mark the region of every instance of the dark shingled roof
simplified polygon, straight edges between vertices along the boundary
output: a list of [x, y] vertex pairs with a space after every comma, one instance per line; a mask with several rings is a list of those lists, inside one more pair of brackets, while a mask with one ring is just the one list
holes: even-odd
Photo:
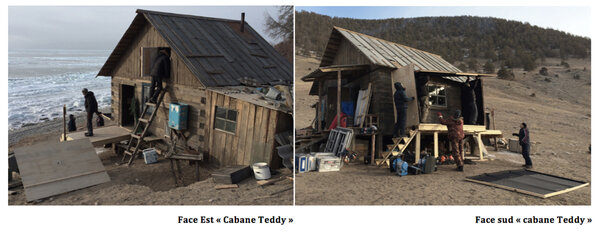
[[266, 84], [286, 82], [292, 83], [292, 65], [284, 58], [266, 41], [253, 29], [246, 22], [244, 26], [244, 32], [240, 31], [241, 20], [232, 20], [141, 10], [137, 10], [138, 14], [117, 45], [98, 74], [98, 76], [111, 76], [114, 69], [138, 33], [148, 21], [159, 32], [171, 48], [203, 85], [209, 87], [241, 85], [239, 79], [245, 77], [254, 79], [261, 84]]

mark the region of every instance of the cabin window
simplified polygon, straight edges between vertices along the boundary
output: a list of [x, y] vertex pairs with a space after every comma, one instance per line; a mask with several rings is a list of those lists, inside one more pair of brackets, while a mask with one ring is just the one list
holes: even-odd
[[152, 63], [158, 54], [159, 47], [144, 47], [142, 48], [141, 49], [141, 77], [150, 76], [151, 69]]
[[217, 129], [232, 133], [235, 133], [236, 129], [237, 121], [237, 112], [236, 110], [220, 107], [217, 106], [215, 112], [215, 123], [214, 128]]
[[431, 106], [446, 107], [447, 107], [446, 88], [445, 86], [436, 84], [427, 84], [427, 87], [429, 95], [429, 103]]

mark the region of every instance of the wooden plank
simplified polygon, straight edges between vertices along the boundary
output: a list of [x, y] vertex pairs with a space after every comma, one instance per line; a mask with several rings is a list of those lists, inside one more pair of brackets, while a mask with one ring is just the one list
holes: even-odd
[[227, 152], [230, 159], [229, 160], [229, 164], [234, 165], [238, 165], [237, 161], [239, 156], [240, 156], [237, 152], [238, 144], [239, 132], [237, 129], [237, 125], [239, 125], [239, 117], [241, 110], [241, 102], [243, 101], [238, 101], [232, 98], [230, 101], [229, 108], [231, 109], [235, 109], [237, 114], [236, 122], [236, 126], [235, 133], [233, 134], [228, 134], [231, 138], [230, 143], [230, 145], [228, 141], [227, 148]]
[[262, 124], [260, 128], [260, 134], [258, 147], [259, 153], [259, 161], [256, 162], [265, 162], [269, 163], [266, 156], [265, 145], [267, 141], [267, 137], [269, 121], [269, 115], [270, 109], [266, 108], [262, 108], [263, 113], [262, 114]]
[[238, 138], [237, 148], [236, 149], [237, 153], [236, 164], [240, 165], [244, 164], [246, 137], [248, 121], [249, 103], [241, 101], [239, 101], [241, 108], [240, 112], [238, 114], [238, 120], [236, 130]]
[[246, 165], [251, 165], [250, 163], [252, 155], [252, 148], [254, 133], [254, 128], [256, 116], [256, 110], [258, 107], [250, 103], [248, 103], [248, 116], [246, 131], [246, 139], [244, 153], [244, 160], [243, 164]]
[[27, 201], [31, 201], [91, 186], [110, 181], [106, 172], [92, 145], [87, 138], [78, 140], [57, 143], [47, 143], [18, 148], [15, 149], [15, 156], [18, 164], [24, 187]]
[[420, 159], [421, 145], [421, 132], [417, 132], [416, 134], [415, 151], [415, 164], [418, 164]]
[[262, 123], [264, 107], [257, 107], [256, 110], [255, 122], [253, 135], [252, 146], [251, 151], [252, 151], [250, 159], [250, 164], [252, 164], [260, 161], [261, 157], [260, 152], [261, 154], [261, 149], [262, 145], [260, 141], [261, 137], [261, 129], [263, 125]]
[[341, 104], [341, 71], [338, 71], [337, 74], [337, 91], [336, 106], [336, 110], [337, 126], [339, 127], [341, 126], [340, 122]]
[[208, 92], [207, 97], [207, 103], [206, 111], [208, 115], [207, 118], [207, 123], [205, 126], [205, 151], [210, 155], [214, 157], [213, 144], [212, 144], [214, 140], [214, 134], [212, 133], [214, 128], [214, 114], [216, 101], [214, 92]]
[[439, 154], [439, 147], [438, 149], [439, 143], [438, 136], [438, 132], [434, 132], [433, 137], [434, 135], [434, 157], [437, 158]]
[[96, 147], [104, 146], [105, 144], [114, 143], [130, 139], [130, 130], [117, 126], [108, 126], [94, 129], [94, 136], [90, 137], [87, 137], [83, 134], [88, 131], [83, 131], [68, 133], [67, 136], [70, 140], [89, 139], [93, 146]]
[[[417, 98], [415, 78], [414, 75], [414, 68], [412, 64], [405, 66], [400, 66], [398, 63], [394, 62], [394, 64], [398, 69], [391, 71], [391, 86], [393, 87], [395, 82], [400, 82], [405, 88], [406, 94], [408, 98], [412, 97]], [[418, 101], [414, 100], [407, 103], [407, 108], [406, 127], [410, 128], [411, 126], [418, 125], [419, 123]], [[395, 107], [394, 108], [394, 123], [397, 118], [396, 115], [397, 115]], [[393, 93], [392, 98], [393, 100]]]
[[223, 189], [227, 189], [238, 188], [239, 187], [238, 184], [221, 184], [223, 185], [219, 185], [215, 186], [216, 191], [217, 190]]
[[[267, 110], [270, 112], [269, 115], [268, 126], [266, 138], [265, 149], [265, 156], [266, 160], [269, 164], [270, 167], [275, 167], [274, 162], [280, 160], [277, 160], [277, 153], [274, 153], [275, 147], [275, 138], [276, 128], [278, 121], [278, 112], [274, 110]], [[277, 164], [277, 168], [281, 165]]]

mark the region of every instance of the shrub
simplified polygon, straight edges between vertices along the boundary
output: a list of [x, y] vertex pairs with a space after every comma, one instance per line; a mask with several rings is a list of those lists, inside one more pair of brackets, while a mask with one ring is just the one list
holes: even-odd
[[515, 78], [515, 76], [512, 70], [510, 69], [505, 68], [501, 68], [497, 73], [498, 78], [506, 80], [514, 80]]
[[539, 74], [546, 76], [548, 75], [548, 69], [546, 67], [542, 67], [539, 71]]

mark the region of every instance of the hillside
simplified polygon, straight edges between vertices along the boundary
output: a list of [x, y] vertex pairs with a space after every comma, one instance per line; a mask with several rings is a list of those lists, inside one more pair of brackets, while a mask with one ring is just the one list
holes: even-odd
[[438, 54], [447, 60], [459, 66], [473, 60], [491, 61], [499, 66], [518, 67], [525, 67], [532, 71], [547, 58], [559, 58], [563, 60], [573, 58], [589, 58], [591, 49], [591, 39], [574, 35], [552, 29], [547, 29], [525, 23], [497, 18], [468, 16], [448, 17], [394, 18], [393, 19], [371, 20], [332, 17], [311, 12], [301, 11], [296, 13], [296, 50], [298, 54], [309, 55], [312, 50], [314, 55], [321, 56], [333, 25]]

